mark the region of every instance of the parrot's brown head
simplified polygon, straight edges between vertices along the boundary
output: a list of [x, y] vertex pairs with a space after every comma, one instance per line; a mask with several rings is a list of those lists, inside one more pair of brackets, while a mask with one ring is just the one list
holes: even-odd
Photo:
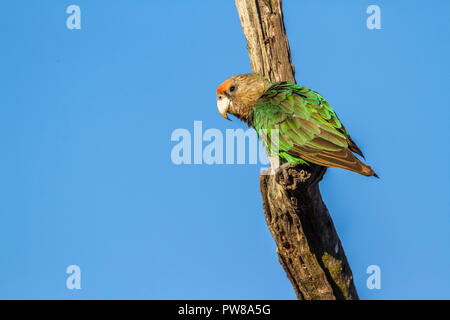
[[252, 110], [256, 102], [270, 86], [270, 82], [260, 75], [255, 73], [250, 74], [236, 75], [231, 77], [223, 83], [217, 88], [217, 106], [220, 114], [224, 117], [229, 120], [227, 113], [234, 115], [248, 124], [251, 125], [251, 116]]

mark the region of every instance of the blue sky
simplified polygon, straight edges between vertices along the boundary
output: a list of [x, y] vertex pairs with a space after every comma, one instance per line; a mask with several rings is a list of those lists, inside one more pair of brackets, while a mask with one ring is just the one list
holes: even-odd
[[[0, 22], [0, 145], [3, 151], [0, 160], [0, 244], [0, 299], [295, 299], [295, 295], [276, 257], [275, 246], [265, 223], [259, 189], [259, 165], [175, 165], [170, 158], [172, 147], [171, 134], [177, 127], [192, 130], [195, 119], [203, 122], [203, 128], [233, 129], [246, 127], [237, 121], [227, 122], [216, 112], [215, 88], [232, 74], [251, 72], [246, 45], [233, 1], [92, 1], [4, 0]], [[382, 179], [369, 179], [340, 169], [329, 169], [321, 185], [322, 195], [330, 211], [354, 274], [356, 285], [361, 299], [450, 299], [450, 262], [449, 137], [449, 8], [449, 1], [303, 1], [285, 0], [284, 5], [286, 25], [298, 82], [321, 93], [331, 104]], [[66, 29], [66, 8], [73, 3], [82, 8], [82, 30]], [[66, 267], [75, 264], [82, 269], [81, 291], [66, 289]], [[366, 8], [372, 4], [380, 5], [382, 30], [368, 30]], [[370, 264], [381, 267], [381, 290], [368, 290], [366, 269]]]

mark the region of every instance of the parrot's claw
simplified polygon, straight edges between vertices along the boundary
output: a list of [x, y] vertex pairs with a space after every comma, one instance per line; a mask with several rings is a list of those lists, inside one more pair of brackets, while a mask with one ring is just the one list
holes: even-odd
[[281, 175], [285, 183], [289, 180], [289, 176], [288, 169], [293, 166], [289, 163], [285, 163], [275, 169], [276, 180], [279, 181], [280, 181]]
[[[275, 180], [279, 183], [289, 188], [293, 188], [295, 189], [298, 183], [303, 183], [309, 180], [311, 173], [304, 169], [299, 169], [302, 168], [295, 164], [285, 163], [277, 168], [275, 171]], [[293, 171], [289, 172], [289, 169], [294, 169]]]

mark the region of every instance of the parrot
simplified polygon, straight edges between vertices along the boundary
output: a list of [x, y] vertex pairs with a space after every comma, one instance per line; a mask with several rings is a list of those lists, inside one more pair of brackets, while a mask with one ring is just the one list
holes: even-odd
[[[355, 154], [359, 155], [365, 160], [363, 153], [353, 140], [333, 109], [320, 94], [306, 87], [285, 81], [271, 82], [258, 73], [234, 75], [218, 86], [216, 94], [218, 111], [225, 118], [229, 120], [228, 114], [232, 115], [255, 129], [270, 155], [279, 159], [281, 163], [294, 165], [298, 164], [307, 165], [311, 163], [322, 166], [339, 168], [349, 170], [368, 177], [373, 176], [379, 178], [372, 168], [357, 158]], [[277, 130], [277, 139], [273, 130]]]

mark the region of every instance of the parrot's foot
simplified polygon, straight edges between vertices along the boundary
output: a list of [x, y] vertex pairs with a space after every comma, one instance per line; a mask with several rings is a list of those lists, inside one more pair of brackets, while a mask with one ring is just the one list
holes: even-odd
[[[310, 178], [311, 174], [306, 169], [311, 165], [302, 159], [298, 158], [295, 159], [295, 162], [289, 161], [284, 163], [280, 165], [280, 160], [276, 157], [269, 156], [269, 158], [271, 165], [268, 169], [261, 171], [261, 175], [274, 175], [277, 182], [286, 185], [294, 183], [294, 181], [305, 182]], [[289, 173], [289, 169], [291, 169], [294, 168], [296, 169]], [[305, 169], [298, 170], [302, 167], [305, 167]], [[294, 176], [289, 177], [291, 173]]]
[[277, 168], [275, 172], [275, 178], [277, 182], [289, 188], [295, 189], [299, 183], [304, 183], [308, 181], [312, 174], [306, 168], [302, 169], [296, 164], [285, 163]]
[[288, 169], [294, 166], [289, 163], [285, 163], [275, 169], [276, 180], [278, 181], [282, 181], [280, 179], [282, 175], [284, 181], [286, 182], [289, 180], [289, 176]]

